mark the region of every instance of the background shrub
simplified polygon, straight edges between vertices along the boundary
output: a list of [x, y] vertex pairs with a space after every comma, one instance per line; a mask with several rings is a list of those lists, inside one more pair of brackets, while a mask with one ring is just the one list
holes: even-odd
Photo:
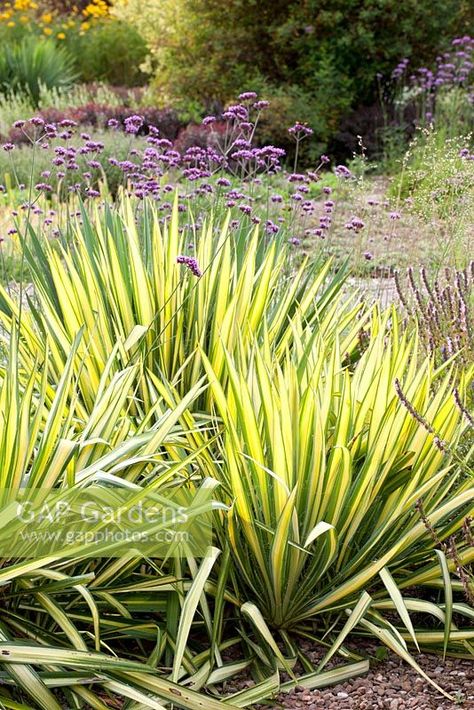
[[120, 21], [111, 19], [97, 23], [86, 33], [71, 33], [67, 39], [67, 46], [73, 55], [80, 79], [85, 82], [106, 81], [113, 85], [135, 86], [144, 83], [145, 76], [140, 68], [146, 58], [148, 51], [144, 40], [134, 27]]
[[115, 84], [131, 86], [143, 83], [145, 77], [139, 68], [148, 53], [146, 44], [138, 32], [131, 26], [109, 16], [109, 4], [103, 0], [92, 0], [84, 3], [66, 2], [35, 2], [31, 0], [17, 0], [6, 4], [3, 11], [0, 2], [0, 38], [6, 46], [37, 37], [48, 38], [57, 45], [66, 47], [73, 58], [78, 76], [84, 82], [103, 80]]
[[[378, 101], [376, 75], [390, 73], [400, 57], [416, 56], [417, 63], [432, 60], [447, 37], [471, 30], [474, 19], [474, 8], [460, 0], [409, 0], [402, 4], [387, 0], [335, 0], [329, 5], [321, 0], [264, 2], [233, 0], [224, 4], [217, 0], [116, 0], [113, 12], [137, 28], [147, 41], [152, 54], [148, 69], [155, 72], [154, 83], [160, 100], [186, 106], [190, 96], [208, 109], [218, 102], [225, 102], [245, 88], [259, 90], [277, 86], [281, 101], [308, 115], [316, 125], [316, 138], [323, 142], [337, 127], [339, 122], [353, 107]], [[282, 99], [286, 91], [289, 99]]]

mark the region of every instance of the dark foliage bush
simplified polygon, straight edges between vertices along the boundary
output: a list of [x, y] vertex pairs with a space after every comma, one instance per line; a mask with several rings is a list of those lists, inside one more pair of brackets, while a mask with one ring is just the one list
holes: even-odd
[[215, 146], [215, 142], [219, 142], [223, 145], [228, 127], [225, 121], [214, 122], [212, 125], [212, 131], [207, 127], [201, 124], [197, 124], [191, 123], [187, 126], [181, 129], [175, 142], [174, 149], [183, 154], [188, 149], [195, 146], [203, 148]]
[[[96, 128], [105, 128], [109, 119], [116, 119], [123, 125], [125, 118], [138, 113], [144, 118], [147, 123], [155, 126], [159, 129], [161, 137], [171, 140], [175, 140], [180, 130], [184, 125], [177, 113], [172, 109], [161, 109], [153, 107], [143, 107], [139, 109], [122, 106], [112, 106], [90, 103], [82, 106], [67, 109], [47, 108], [37, 112], [47, 123], [58, 123], [64, 119], [72, 119], [82, 126]], [[13, 128], [6, 138], [13, 143], [20, 144], [29, 142], [22, 130]]]

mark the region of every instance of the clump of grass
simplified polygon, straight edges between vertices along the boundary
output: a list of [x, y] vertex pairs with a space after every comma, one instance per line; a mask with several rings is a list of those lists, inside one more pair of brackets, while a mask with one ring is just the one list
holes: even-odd
[[465, 263], [465, 255], [472, 252], [472, 225], [474, 221], [474, 163], [470, 146], [473, 140], [471, 135], [447, 138], [443, 131], [428, 128], [419, 130], [402, 161], [399, 174], [392, 182], [389, 192], [389, 197], [400, 202], [404, 201], [410, 205], [410, 209], [431, 232], [431, 239], [437, 252], [436, 260], [439, 265], [448, 260], [458, 266]]

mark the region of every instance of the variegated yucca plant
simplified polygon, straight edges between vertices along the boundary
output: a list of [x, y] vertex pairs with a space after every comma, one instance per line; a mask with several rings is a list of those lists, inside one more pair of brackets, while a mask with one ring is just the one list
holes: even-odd
[[[226, 355], [227, 385], [223, 386], [209, 359], [205, 362], [223, 433], [221, 463], [215, 470], [233, 507], [223, 521], [223, 537], [235, 563], [235, 604], [273, 635], [275, 648], [293, 632], [323, 643], [334, 642], [317, 671], [306, 682], [311, 683], [354, 628], [373, 635], [415, 666], [407, 645], [472, 655], [474, 610], [461, 600], [453, 602], [451, 577], [456, 577], [456, 563], [437, 550], [416, 506], [422, 500], [425, 515], [442, 541], [461, 529], [465, 517], [474, 511], [473, 469], [455, 453], [465, 427], [452, 390], [452, 373], [448, 369], [436, 370], [431, 360], [419, 356], [417, 335], [402, 334], [395, 309], [382, 316], [374, 311], [369, 346], [354, 366], [348, 366], [339, 338], [330, 343], [309, 334], [295, 340], [293, 351], [280, 360], [273, 358], [269, 339]], [[438, 605], [402, 591], [425, 585], [440, 589]], [[460, 563], [469, 564], [474, 558], [474, 549], [465, 542], [458, 550]], [[409, 613], [425, 613], [437, 622], [417, 627]], [[308, 662], [291, 642], [287, 643], [288, 655], [296, 653], [308, 668]], [[382, 614], [386, 609], [399, 614], [399, 625]], [[461, 630], [453, 623], [453, 611], [466, 623]]]
[[[279, 358], [291, 345], [296, 332], [308, 327], [324, 333], [327, 340], [351, 325], [348, 343], [354, 343], [361, 324], [354, 319], [362, 307], [351, 298], [342, 303], [339, 295], [344, 280], [342, 271], [331, 273], [330, 264], [291, 266], [287, 249], [277, 249], [278, 242], [263, 244], [261, 236], [256, 229], [243, 247], [234, 240], [228, 217], [219, 225], [211, 219], [193, 234], [194, 255], [203, 273], [198, 279], [177, 263], [177, 258], [187, 252], [190, 238], [180, 230], [177, 200], [170, 220], [163, 225], [155, 208], [146, 202], [140, 212], [130, 200], [125, 199], [120, 209], [82, 213], [82, 218], [70, 224], [67, 244], [53, 246], [32, 228], [24, 244], [26, 262], [36, 291], [29, 310], [21, 309], [5, 289], [0, 289], [0, 319], [7, 330], [22, 316], [20, 354], [27, 371], [42, 357], [44, 335], [48, 334], [50, 381], [55, 382], [62, 371], [73, 341], [79, 329], [83, 329], [76, 368], [84, 417], [91, 410], [95, 391], [111, 352], [120, 343], [116, 366], [126, 367], [132, 361], [139, 362], [144, 372], [138, 389], [144, 406], [148, 409], [160, 387], [167, 382], [183, 397], [203, 374], [201, 350], [211, 359], [214, 371], [225, 377], [224, 350], [233, 351], [238, 341], [243, 341], [245, 347], [266, 330], [273, 349]], [[193, 404], [209, 410], [209, 394], [204, 393]]]
[[[196, 691], [177, 685], [189, 633], [197, 608], [206, 621], [211, 648], [212, 624], [202, 592], [219, 551], [211, 546], [201, 565], [198, 560], [154, 561], [145, 569], [146, 558], [131, 549], [112, 557], [110, 544], [88, 542], [36, 554], [1, 559], [0, 570], [2, 605], [0, 612], [0, 705], [6, 708], [40, 708], [47, 710], [88, 707], [106, 710], [112, 696], [138, 703], [140, 707], [161, 708], [179, 695], [181, 708], [202, 707], [203, 700]], [[102, 504], [115, 504], [110, 485], [128, 486], [136, 506], [151, 492], [174, 486], [214, 487], [213, 482], [194, 475], [202, 453], [187, 437], [189, 432], [178, 423], [185, 409], [203, 388], [200, 381], [172, 411], [157, 399], [153, 424], [146, 419], [138, 426], [135, 417], [126, 422], [123, 405], [133, 395], [138, 365], [111, 375], [111, 361], [102, 375], [90, 416], [85, 423], [76, 411], [77, 381], [73, 367], [80, 342], [80, 334], [75, 340], [54, 394], [47, 397], [49, 350], [44, 347], [42, 375], [32, 372], [23, 386], [18, 376], [17, 332], [11, 332], [8, 362], [0, 377], [0, 490], [2, 501], [0, 536], [3, 550], [27, 525], [10, 512], [9, 502], [14, 502], [21, 490], [23, 500], [41, 492], [97, 486]], [[206, 697], [206, 706], [217, 710], [221, 703]], [[173, 669], [167, 669], [165, 655], [174, 657]], [[205, 653], [201, 662], [210, 664]], [[220, 672], [225, 679], [228, 668]]]
[[[349, 633], [371, 634], [418, 668], [408, 644], [461, 655], [473, 654], [472, 609], [458, 597], [455, 563], [435, 547], [417, 508], [418, 500], [441, 541], [455, 534], [474, 507], [474, 490], [469, 447], [457, 450], [466, 424], [458, 405], [471, 376], [464, 374], [456, 402], [448, 364], [438, 371], [430, 360], [420, 357], [416, 333], [402, 333], [395, 309], [382, 314], [343, 294], [344, 273], [333, 274], [330, 264], [293, 264], [278, 242], [267, 242], [256, 229], [245, 244], [234, 241], [228, 223], [209, 222], [194, 231], [194, 255], [203, 274], [198, 279], [176, 262], [190, 240], [180, 229], [177, 206], [163, 225], [152, 204], [126, 200], [118, 207], [88, 212], [70, 226], [67, 242], [53, 247], [32, 229], [22, 243], [35, 291], [27, 306], [20, 307], [5, 289], [0, 292], [0, 317], [11, 352], [1, 371], [1, 420], [8, 423], [0, 435], [6, 489], [43, 480], [53, 487], [111, 479], [147, 489], [164, 485], [214, 485], [222, 507], [215, 515], [215, 545], [203, 560], [170, 561], [126, 555], [116, 560], [61, 557], [31, 561], [4, 560], [0, 576], [8, 601], [0, 617], [3, 705], [15, 708], [8, 686], [18, 686], [42, 708], [55, 708], [61, 692], [71, 707], [106, 708], [110, 697], [131, 700], [131, 707], [218, 708], [216, 685], [250, 668], [258, 683], [224, 701], [230, 707], [245, 707], [300, 684], [315, 689], [367, 671], [369, 663], [344, 647]], [[328, 650], [319, 667], [313, 667], [294, 640], [299, 633]], [[436, 603], [402, 591], [425, 585], [438, 592]], [[238, 645], [245, 653], [240, 661], [225, 661], [225, 652]], [[411, 612], [432, 616], [435, 623], [422, 628]], [[474, 558], [466, 544], [457, 551], [464, 565]], [[326, 664], [337, 655], [350, 661], [327, 671]], [[297, 659], [307, 673], [296, 680], [292, 674]], [[282, 668], [291, 678], [281, 683]]]

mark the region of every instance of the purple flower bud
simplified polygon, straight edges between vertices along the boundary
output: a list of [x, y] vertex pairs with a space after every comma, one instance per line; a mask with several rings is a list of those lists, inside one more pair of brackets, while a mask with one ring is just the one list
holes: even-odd
[[257, 97], [257, 93], [252, 91], [246, 91], [248, 92], [241, 93], [238, 97], [240, 101], [252, 101], [256, 99]]
[[345, 179], [348, 179], [352, 177], [352, 173], [351, 172], [346, 166], [342, 165], [339, 165], [335, 167], [334, 171], [337, 177]]
[[313, 134], [313, 130], [308, 126], [299, 122], [297, 122], [288, 129], [288, 133], [297, 139], [297, 140]]
[[178, 264], [182, 264], [186, 266], [196, 277], [200, 277], [202, 275], [202, 271], [200, 269], [196, 258], [183, 255], [179, 255], [176, 260]]

